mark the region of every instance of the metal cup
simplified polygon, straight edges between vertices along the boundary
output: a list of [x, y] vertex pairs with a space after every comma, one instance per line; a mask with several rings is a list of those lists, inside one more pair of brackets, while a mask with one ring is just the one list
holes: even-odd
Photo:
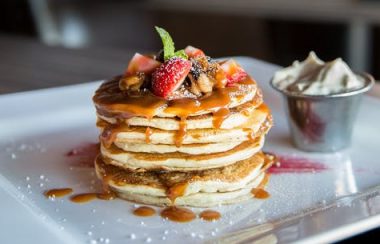
[[367, 73], [361, 75], [365, 80], [365, 86], [359, 89], [349, 92], [326, 95], [303, 95], [281, 90], [274, 85], [272, 80], [270, 83], [273, 88], [283, 94], [286, 113], [292, 139], [296, 147], [304, 151], [319, 152], [334, 152], [349, 147], [351, 143], [352, 131], [363, 93], [369, 90], [374, 83], [373, 77]]

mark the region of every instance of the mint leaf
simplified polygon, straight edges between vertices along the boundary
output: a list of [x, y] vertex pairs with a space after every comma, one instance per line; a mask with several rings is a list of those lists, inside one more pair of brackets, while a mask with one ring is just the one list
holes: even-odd
[[173, 56], [174, 57], [179, 57], [184, 59], [188, 59], [188, 57], [184, 50], [179, 50], [175, 52]]
[[164, 55], [164, 59], [165, 61], [167, 60], [174, 55], [175, 50], [174, 43], [171, 37], [167, 31], [162, 28], [156, 26], [155, 28], [158, 33], [159, 34], [163, 44]]
[[158, 33], [159, 34], [163, 44], [164, 56], [164, 61], [166, 61], [171, 58], [174, 57], [179, 57], [184, 59], [188, 59], [188, 57], [184, 51], [185, 50], [178, 50], [176, 53], [174, 43], [170, 35], [165, 29], [155, 26], [155, 28]]

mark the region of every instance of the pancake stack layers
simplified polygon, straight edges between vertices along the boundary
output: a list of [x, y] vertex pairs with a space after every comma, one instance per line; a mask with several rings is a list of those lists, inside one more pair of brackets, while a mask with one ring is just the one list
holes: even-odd
[[100, 153], [95, 162], [97, 175], [118, 197], [145, 204], [203, 207], [232, 203], [253, 198], [252, 189], [264, 188], [269, 179], [266, 171], [273, 162], [272, 158], [261, 152], [265, 135], [272, 125], [272, 117], [269, 109], [263, 102], [262, 94], [256, 83], [234, 60], [216, 61], [207, 56], [199, 49], [189, 46], [184, 50], [174, 51], [174, 44], [166, 31], [160, 28], [156, 28], [163, 40], [164, 48], [158, 55], [145, 56], [137, 53], [131, 60], [125, 73], [101, 84], [93, 97], [98, 119], [97, 125], [100, 129]]

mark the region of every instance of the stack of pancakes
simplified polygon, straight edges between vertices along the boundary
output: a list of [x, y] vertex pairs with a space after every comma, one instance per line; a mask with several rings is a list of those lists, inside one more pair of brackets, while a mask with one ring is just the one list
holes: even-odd
[[272, 125], [272, 119], [269, 108], [263, 103], [262, 94], [255, 81], [248, 76], [245, 80], [230, 87], [213, 91], [210, 95], [195, 99], [163, 100], [147, 92], [136, 94], [127, 94], [119, 89], [119, 76], [103, 83], [96, 92], [93, 99], [97, 110], [98, 121], [97, 125], [100, 129], [101, 152], [96, 161], [96, 173], [120, 198], [142, 203], [158, 205], [176, 205], [200, 207], [206, 207], [222, 204], [227, 204], [252, 198], [252, 188], [263, 188], [268, 180], [265, 170], [271, 166], [273, 160], [261, 152], [265, 135]]

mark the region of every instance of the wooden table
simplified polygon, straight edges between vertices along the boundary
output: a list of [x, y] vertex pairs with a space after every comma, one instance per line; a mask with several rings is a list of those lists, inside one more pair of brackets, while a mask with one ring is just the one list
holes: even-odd
[[68, 85], [90, 81], [98, 80], [111, 77], [122, 72], [125, 68], [135, 51], [130, 50], [104, 49], [106, 48], [98, 49], [96, 48], [76, 50], [57, 47], [49, 47], [40, 43], [34, 39], [18, 38], [0, 35], [0, 93], [9, 93], [36, 89]]

